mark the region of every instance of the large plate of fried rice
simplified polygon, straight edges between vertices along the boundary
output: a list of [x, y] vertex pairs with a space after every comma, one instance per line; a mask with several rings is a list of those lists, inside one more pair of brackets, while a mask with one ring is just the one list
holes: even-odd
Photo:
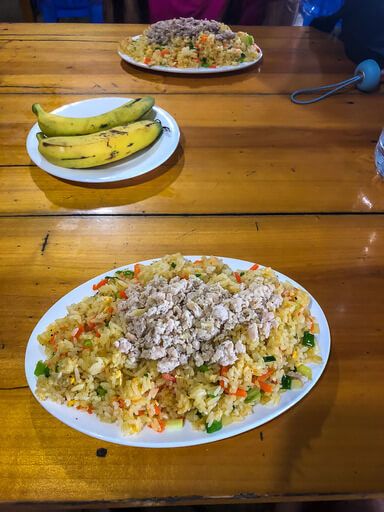
[[190, 446], [224, 439], [253, 429], [277, 417], [302, 399], [314, 386], [324, 371], [330, 352], [330, 333], [326, 318], [319, 304], [303, 287], [288, 277], [265, 266], [242, 260], [210, 256], [185, 256], [175, 254], [133, 264], [103, 273], [70, 291], [47, 311], [33, 330], [26, 349], [25, 368], [28, 384], [36, 399], [52, 415], [70, 427], [95, 438], [123, 445], [158, 448]]
[[149, 26], [142, 34], [123, 39], [119, 44], [118, 53], [122, 59], [131, 64], [140, 67], [163, 72], [197, 74], [210, 74], [241, 70], [257, 63], [262, 57], [262, 51], [255, 42], [253, 36], [245, 32], [234, 32], [225, 24], [212, 20], [197, 20], [193, 18], [179, 18], [157, 22]]

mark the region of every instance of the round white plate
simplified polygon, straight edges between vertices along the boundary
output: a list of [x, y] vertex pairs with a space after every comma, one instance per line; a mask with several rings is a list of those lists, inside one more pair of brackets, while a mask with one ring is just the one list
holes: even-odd
[[[122, 160], [101, 166], [87, 169], [68, 169], [52, 164], [43, 157], [38, 150], [38, 142], [35, 135], [41, 131], [37, 123], [33, 126], [28, 135], [26, 143], [27, 151], [32, 161], [43, 170], [57, 177], [73, 181], [89, 183], [101, 183], [112, 182], [129, 179], [146, 173], [156, 168], [166, 161], [174, 152], [178, 145], [180, 134], [178, 126], [174, 118], [167, 112], [160, 107], [154, 106], [151, 112], [143, 118], [155, 118], [161, 121], [162, 125], [169, 129], [163, 131], [162, 135], [150, 146]], [[53, 111], [54, 113], [70, 117], [85, 117], [97, 115], [116, 108], [133, 98], [109, 97], [98, 98], [85, 100], [65, 105]]]
[[[118, 53], [121, 58], [130, 64], [134, 66], [157, 71], [169, 73], [196, 74], [213, 74], [237, 71], [252, 66], [261, 60], [263, 55], [261, 50], [258, 46], [259, 52], [258, 56], [254, 61], [240, 63], [234, 66], [222, 66], [214, 68], [199, 67], [197, 68], [182, 68], [163, 66], [156, 65], [152, 66], [143, 63], [135, 60], [120, 50], [118, 50]], [[141, 36], [137, 35], [138, 36], [133, 36], [133, 39], [137, 39]]]
[[[231, 424], [216, 433], [210, 434], [200, 431], [193, 430], [190, 424], [186, 423], [183, 429], [176, 431], [165, 431], [160, 434], [148, 428], [136, 435], [124, 436], [116, 424], [109, 424], [101, 422], [95, 415], [91, 415], [48, 400], [42, 401], [35, 395], [36, 381], [34, 371], [37, 361], [46, 359], [43, 347], [38, 343], [37, 335], [43, 332], [51, 322], [67, 314], [67, 306], [80, 301], [85, 297], [93, 294], [92, 285], [97, 283], [106, 275], [110, 275], [116, 270], [127, 268], [133, 269], [133, 264], [113, 270], [109, 270], [74, 289], [62, 298], [47, 311], [35, 327], [31, 335], [27, 346], [25, 360], [25, 370], [28, 384], [35, 397], [48, 412], [67, 425], [83, 433], [101, 440], [124, 445], [153, 448], [181, 447], [202, 444], [220, 440], [248, 431], [269, 421], [281, 414], [301, 400], [316, 384], [324, 370], [330, 353], [330, 332], [326, 318], [318, 302], [311, 296], [310, 313], [315, 316], [319, 325], [320, 333], [317, 337], [323, 362], [312, 366], [313, 379], [298, 390], [290, 390], [282, 394], [280, 403], [275, 406], [256, 406], [253, 413], [241, 422]], [[246, 270], [254, 263], [230, 258], [222, 258], [232, 269]], [[296, 282], [281, 273], [275, 272], [280, 280], [289, 282], [298, 288], [305, 289]], [[191, 260], [200, 259], [202, 256], [188, 256]], [[148, 264], [156, 260], [149, 260], [138, 263]]]

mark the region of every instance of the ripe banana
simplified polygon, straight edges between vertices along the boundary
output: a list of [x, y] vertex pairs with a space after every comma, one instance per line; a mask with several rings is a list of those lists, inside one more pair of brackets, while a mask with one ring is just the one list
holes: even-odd
[[163, 128], [160, 121], [142, 120], [131, 124], [114, 128], [94, 134], [79, 136], [57, 137], [45, 138], [41, 132], [36, 135], [39, 142], [38, 148], [41, 154], [50, 162], [61, 167], [72, 168], [85, 168], [94, 167], [113, 162], [126, 157], [148, 146], [158, 138], [162, 132]]
[[153, 107], [155, 100], [151, 97], [146, 97], [132, 100], [111, 111], [96, 116], [85, 118], [76, 118], [66, 117], [46, 112], [38, 103], [32, 105], [32, 110], [37, 117], [38, 123], [41, 130], [46, 136], [63, 136], [82, 135], [89, 134], [130, 123], [139, 119]]

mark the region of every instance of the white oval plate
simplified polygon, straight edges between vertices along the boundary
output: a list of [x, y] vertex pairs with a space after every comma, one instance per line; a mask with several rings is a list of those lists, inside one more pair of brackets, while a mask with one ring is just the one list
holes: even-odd
[[[179, 128], [174, 118], [167, 112], [160, 107], [154, 106], [151, 113], [147, 114], [160, 120], [163, 126], [169, 129], [163, 131], [162, 135], [150, 146], [122, 160], [101, 166], [87, 169], [70, 169], [52, 164], [43, 157], [38, 150], [38, 142], [35, 135], [41, 131], [37, 123], [33, 126], [28, 135], [26, 143], [27, 151], [32, 161], [39, 167], [50, 174], [63, 179], [87, 183], [103, 183], [124, 180], [142, 175], [156, 168], [166, 161], [174, 152], [178, 145], [180, 136]], [[109, 97], [98, 98], [85, 100], [65, 105], [52, 112], [70, 117], [85, 117], [97, 115], [116, 108], [133, 98]]]
[[[136, 435], [130, 435], [124, 436], [116, 424], [103, 423], [97, 417], [49, 400], [42, 401], [35, 395], [36, 379], [34, 372], [37, 361], [46, 359], [43, 348], [37, 340], [37, 335], [43, 332], [51, 322], [67, 314], [67, 306], [80, 301], [85, 297], [93, 294], [92, 285], [100, 281], [105, 275], [109, 275], [116, 270], [127, 268], [133, 269], [133, 264], [105, 272], [74, 289], [62, 298], [47, 311], [35, 327], [28, 342], [25, 359], [25, 370], [28, 384], [35, 397], [46, 410], [55, 417], [70, 427], [95, 438], [123, 445], [152, 448], [160, 448], [181, 447], [202, 444], [220, 440], [240, 434], [259, 426], [275, 418], [300, 401], [316, 384], [324, 370], [330, 353], [330, 332], [326, 318], [318, 302], [311, 296], [310, 313], [315, 316], [319, 325], [320, 333], [317, 337], [323, 362], [312, 366], [313, 377], [312, 381], [305, 383], [303, 388], [296, 390], [290, 390], [282, 394], [280, 403], [275, 406], [256, 406], [254, 412], [242, 421], [225, 426], [222, 430], [212, 434], [194, 430], [189, 423], [185, 424], [184, 428], [178, 431], [165, 431], [160, 434], [148, 428]], [[233, 269], [247, 270], [254, 263], [230, 258], [221, 259]], [[280, 280], [289, 282], [298, 288], [303, 289], [297, 282], [280, 273], [275, 271]], [[199, 259], [202, 256], [186, 256], [192, 260]], [[147, 264], [157, 260], [148, 260], [138, 263]]]
[[[213, 74], [222, 73], [241, 70], [252, 66], [261, 60], [263, 56], [262, 51], [258, 46], [259, 52], [258, 56], [254, 61], [240, 63], [234, 66], [222, 66], [214, 68], [207, 68], [203, 67], [193, 68], [181, 68], [155, 65], [151, 66], [135, 60], [123, 52], [119, 50], [118, 51], [119, 56], [128, 63], [137, 67], [163, 72], [170, 73], [195, 74]], [[141, 36], [137, 35], [138, 36], [133, 36], [133, 39], [137, 39]]]

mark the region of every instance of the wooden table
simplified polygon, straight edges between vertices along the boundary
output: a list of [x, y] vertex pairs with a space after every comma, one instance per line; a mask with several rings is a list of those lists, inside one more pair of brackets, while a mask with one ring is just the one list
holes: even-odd
[[[261, 67], [226, 76], [189, 78], [142, 71], [125, 64], [116, 55], [116, 42], [124, 36], [142, 31], [137, 25], [0, 25], [0, 150], [0, 240], [2, 251], [0, 369], [1, 464], [0, 499], [5, 510], [43, 507], [43, 503], [86, 507], [131, 506], [135, 505], [310, 500], [383, 496], [384, 468], [382, 368], [384, 357], [383, 329], [384, 183], [374, 174], [373, 149], [383, 121], [383, 93], [366, 95], [353, 91], [307, 108], [292, 105], [287, 94], [295, 88], [337, 81], [352, 72], [354, 66], [345, 59], [340, 43], [307, 28], [255, 28], [251, 30], [266, 55]], [[42, 409], [30, 394], [24, 375], [24, 353], [28, 337], [37, 320], [57, 299], [82, 282], [112, 267], [177, 251], [187, 254], [217, 254], [266, 263], [298, 280], [314, 294], [326, 312], [332, 331], [332, 354], [324, 376], [308, 397], [282, 416], [254, 431], [220, 442], [191, 448], [156, 450], [121, 447], [89, 438], [61, 424]], [[136, 96], [150, 94], [178, 120], [182, 134], [181, 145], [169, 161], [145, 177], [106, 186], [87, 186], [56, 179], [33, 165], [25, 150], [25, 138], [34, 120], [30, 106], [37, 101], [48, 109], [80, 99], [99, 96]], [[109, 450], [103, 459], [95, 455], [99, 447]]]

